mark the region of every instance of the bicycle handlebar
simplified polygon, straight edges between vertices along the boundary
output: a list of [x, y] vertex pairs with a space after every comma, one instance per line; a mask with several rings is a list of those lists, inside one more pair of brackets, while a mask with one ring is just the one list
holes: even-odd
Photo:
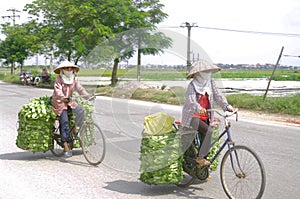
[[73, 100], [80, 98], [82, 98], [86, 100], [87, 101], [92, 101], [96, 99], [96, 96], [94, 95], [81, 95], [77, 96], [73, 97], [75, 96], [70, 96], [66, 98], [70, 101]]
[[233, 112], [225, 111], [225, 114], [218, 111], [219, 110], [213, 109], [207, 109], [207, 112], [214, 112], [216, 113], [225, 119], [228, 117], [231, 117], [232, 115], [236, 115], [236, 121], [238, 121], [238, 109], [236, 108]]

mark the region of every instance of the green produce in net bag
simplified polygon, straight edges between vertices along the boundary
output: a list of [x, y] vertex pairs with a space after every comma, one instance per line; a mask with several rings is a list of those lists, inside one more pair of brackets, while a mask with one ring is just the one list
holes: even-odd
[[183, 158], [181, 148], [181, 143], [180, 136], [177, 132], [173, 125], [174, 119], [162, 112], [160, 112], [153, 115], [147, 116], [144, 121], [144, 126], [143, 137], [141, 142], [140, 157], [141, 162], [140, 169], [140, 180], [145, 183], [150, 184], [165, 184], [176, 183], [180, 182], [183, 178], [183, 171], [182, 166]]
[[52, 110], [51, 102], [51, 98], [47, 96], [43, 96], [38, 98], [32, 98], [28, 104], [24, 104], [18, 114], [18, 135], [16, 141], [16, 145], [20, 148], [24, 150], [29, 150], [33, 152], [33, 153], [38, 152], [45, 152], [53, 147], [53, 126], [56, 116]]
[[[207, 157], [208, 160], [211, 160], [213, 158], [220, 148], [221, 140], [218, 140], [217, 142], [218, 137], [220, 133], [219, 130], [219, 126], [215, 126], [211, 128], [213, 129], [212, 137], [212, 144], [215, 140], [216, 142], [213, 147], [211, 147], [210, 151]], [[215, 171], [217, 168], [219, 164], [219, 155], [210, 166], [210, 170], [213, 171]]]

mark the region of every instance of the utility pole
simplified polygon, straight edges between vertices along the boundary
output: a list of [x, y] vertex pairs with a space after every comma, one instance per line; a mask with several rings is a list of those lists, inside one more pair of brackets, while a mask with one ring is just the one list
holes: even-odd
[[[21, 12], [17, 10], [13, 8], [14, 9], [9, 9], [6, 11], [12, 11], [13, 13], [12, 15], [6, 16], [2, 16], [3, 19], [8, 18], [13, 20], [13, 26], [15, 26], [15, 19], [16, 17], [20, 17], [20, 15], [16, 15], [16, 12]], [[11, 74], [14, 74], [15, 66], [15, 62], [13, 62], [12, 65], [11, 70]]]
[[187, 74], [190, 70], [191, 65], [190, 54], [191, 54], [190, 47], [191, 30], [192, 27], [199, 27], [194, 23], [190, 24], [189, 22], [187, 22], [183, 23], [180, 27], [186, 27], [188, 29], [188, 33], [187, 48]]
[[263, 100], [264, 102], [267, 95], [271, 81], [273, 77], [277, 67], [282, 56], [283, 50], [284, 50], [284, 46], [282, 46], [280, 53], [275, 66], [269, 79], [269, 81], [267, 87], [267, 88], [263, 97]]
[[20, 15], [16, 15], [16, 12], [21, 12], [17, 10], [13, 8], [14, 9], [9, 9], [6, 11], [11, 11], [14, 13], [12, 15], [6, 16], [2, 16], [3, 19], [8, 18], [13, 20], [13, 27], [15, 25], [15, 21], [16, 17], [19, 17], [20, 19]]

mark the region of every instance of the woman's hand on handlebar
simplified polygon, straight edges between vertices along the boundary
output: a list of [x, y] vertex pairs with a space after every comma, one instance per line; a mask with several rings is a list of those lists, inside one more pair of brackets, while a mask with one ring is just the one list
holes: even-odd
[[206, 114], [207, 112], [208, 111], [204, 108], [200, 108], [202, 109], [199, 109], [199, 114]]
[[235, 110], [231, 105], [229, 105], [226, 107], [227, 111], [232, 112], [236, 111]]
[[65, 103], [69, 103], [71, 100], [71, 98], [69, 97], [62, 97], [61, 101]]

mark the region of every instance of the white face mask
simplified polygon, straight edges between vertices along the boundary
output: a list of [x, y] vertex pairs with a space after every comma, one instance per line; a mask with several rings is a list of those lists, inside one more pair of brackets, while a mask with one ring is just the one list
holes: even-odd
[[211, 72], [202, 72], [200, 73], [199, 73], [201, 77], [205, 80], [210, 80], [211, 76]]
[[62, 78], [64, 83], [67, 84], [72, 84], [74, 80], [75, 75], [72, 69], [71, 71], [66, 70], [62, 70], [61, 69], [60, 74]]
[[70, 70], [63, 70], [63, 74], [64, 73], [66, 77], [70, 78], [74, 73], [73, 70], [68, 71]]
[[197, 93], [202, 94], [208, 93], [206, 94], [210, 95], [212, 91], [211, 90], [211, 72], [200, 72], [195, 75], [193, 80], [192, 81], [192, 82]]

